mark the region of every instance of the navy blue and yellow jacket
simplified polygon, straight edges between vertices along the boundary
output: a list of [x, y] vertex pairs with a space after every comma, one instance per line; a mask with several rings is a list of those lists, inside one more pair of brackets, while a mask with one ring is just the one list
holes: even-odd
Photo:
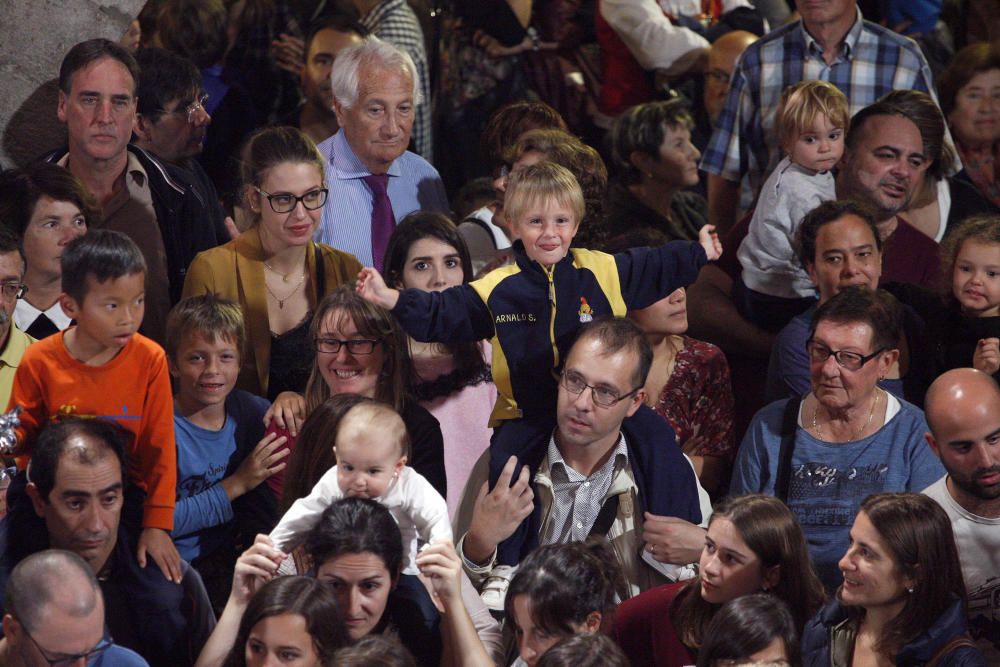
[[562, 260], [548, 270], [527, 257], [520, 241], [514, 243], [515, 263], [495, 270], [477, 281], [438, 292], [427, 292], [415, 289], [402, 290], [393, 314], [415, 340], [449, 343], [490, 339], [493, 347], [492, 372], [499, 396], [491, 418], [493, 427], [503, 420], [555, 414], [560, 368], [582, 325], [601, 316], [625, 317], [627, 310], [648, 307], [676, 289], [692, 283], [707, 260], [704, 249], [696, 242], [676, 241], [657, 248], [637, 248], [615, 255], [575, 248]]

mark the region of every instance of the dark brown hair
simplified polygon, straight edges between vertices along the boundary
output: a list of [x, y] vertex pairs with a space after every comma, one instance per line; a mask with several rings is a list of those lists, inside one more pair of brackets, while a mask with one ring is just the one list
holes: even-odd
[[[375, 390], [375, 398], [390, 405], [398, 412], [402, 410], [403, 404], [408, 395], [409, 360], [406, 350], [407, 338], [389, 312], [362, 299], [355, 290], [353, 285], [342, 285], [329, 292], [318, 305], [310, 327], [310, 336], [315, 341], [325, 320], [333, 314], [340, 320], [348, 318], [353, 322], [359, 334], [377, 340], [383, 351], [383, 364]], [[319, 361], [317, 355], [305, 391], [306, 408], [309, 413], [330, 396], [330, 390], [319, 370]]]
[[[780, 568], [778, 582], [768, 592], [788, 604], [797, 628], [801, 628], [822, 603], [825, 595], [823, 587], [813, 567], [803, 533], [795, 517], [786, 505], [776, 498], [759, 494], [727, 497], [717, 505], [709, 521], [709, 526], [719, 518], [728, 519], [744, 542], [759, 559], [763, 573], [776, 566]], [[687, 646], [696, 649], [702, 646], [708, 626], [721, 605], [711, 604], [701, 597], [700, 578], [695, 578], [679, 593], [670, 610], [671, 618], [679, 638]]]
[[350, 643], [349, 635], [339, 613], [334, 592], [330, 585], [311, 577], [299, 576], [283, 576], [270, 581], [257, 591], [250, 600], [243, 614], [233, 646], [224, 663], [225, 667], [246, 667], [246, 644], [255, 625], [265, 619], [286, 614], [298, 615], [304, 619], [316, 653], [321, 665], [328, 665], [337, 649]]
[[532, 129], [549, 128], [568, 131], [565, 121], [555, 109], [543, 102], [533, 101], [522, 101], [508, 104], [495, 111], [487, 122], [480, 140], [480, 148], [487, 165], [492, 170], [502, 165], [506, 148], [513, 144], [525, 132]]
[[89, 229], [100, 223], [100, 212], [93, 197], [80, 181], [66, 169], [52, 163], [40, 162], [21, 169], [11, 169], [0, 174], [0, 223], [13, 231], [17, 236], [23, 237], [31, 218], [40, 199], [45, 196], [57, 202], [70, 202], [80, 210]]
[[936, 84], [941, 111], [946, 118], [955, 108], [958, 92], [965, 86], [978, 74], [994, 69], [1000, 69], [1000, 48], [988, 42], [980, 42], [967, 45], [952, 57], [947, 68], [940, 75], [937, 79]]
[[[900, 573], [915, 580], [912, 591], [908, 593], [904, 606], [900, 613], [886, 625], [875, 649], [891, 659], [906, 644], [929, 629], [934, 622], [957, 600], [966, 601], [966, 591], [950, 518], [938, 503], [926, 495], [912, 493], [883, 493], [870, 496], [862, 503], [859, 512], [863, 512], [877, 531]], [[856, 617], [863, 616], [863, 609], [852, 609]]]
[[901, 334], [903, 310], [897, 299], [883, 289], [872, 290], [864, 286], [856, 285], [846, 287], [818, 308], [810, 324], [809, 339], [812, 339], [820, 323], [826, 321], [839, 324], [856, 323], [868, 325], [872, 331], [872, 350], [891, 350], [897, 347]]

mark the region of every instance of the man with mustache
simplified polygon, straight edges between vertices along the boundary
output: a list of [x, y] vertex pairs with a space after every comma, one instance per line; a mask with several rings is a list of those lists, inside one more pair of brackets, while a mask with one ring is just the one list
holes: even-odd
[[24, 287], [22, 282], [25, 266], [18, 238], [5, 227], [0, 227], [0, 398], [5, 406], [9, 399], [14, 376], [25, 350], [35, 340], [15, 327], [12, 318], [12, 313]]
[[926, 435], [927, 441], [946, 469], [947, 475], [923, 491], [942, 506], [951, 519], [969, 600], [969, 628], [989, 664], [1000, 664], [1000, 635], [997, 631], [1000, 608], [997, 592], [1000, 587], [1000, 388], [989, 375], [969, 367], [945, 372], [931, 385], [925, 400], [926, 416], [931, 432]]

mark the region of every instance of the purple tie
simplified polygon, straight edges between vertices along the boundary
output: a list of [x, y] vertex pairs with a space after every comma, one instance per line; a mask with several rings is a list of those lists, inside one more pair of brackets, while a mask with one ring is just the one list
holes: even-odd
[[373, 202], [371, 221], [372, 254], [375, 267], [381, 272], [383, 268], [384, 255], [390, 238], [395, 228], [395, 219], [390, 200], [387, 193], [388, 174], [372, 174], [362, 178], [372, 190]]

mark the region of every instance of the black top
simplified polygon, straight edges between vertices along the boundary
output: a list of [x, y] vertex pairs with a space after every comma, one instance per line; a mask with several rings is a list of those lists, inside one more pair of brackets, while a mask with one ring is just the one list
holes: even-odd
[[268, 389], [268, 400], [273, 401], [282, 391], [290, 391], [303, 394], [313, 366], [314, 353], [309, 334], [313, 314], [308, 312], [303, 320], [294, 328], [282, 334], [278, 335], [272, 333]]

